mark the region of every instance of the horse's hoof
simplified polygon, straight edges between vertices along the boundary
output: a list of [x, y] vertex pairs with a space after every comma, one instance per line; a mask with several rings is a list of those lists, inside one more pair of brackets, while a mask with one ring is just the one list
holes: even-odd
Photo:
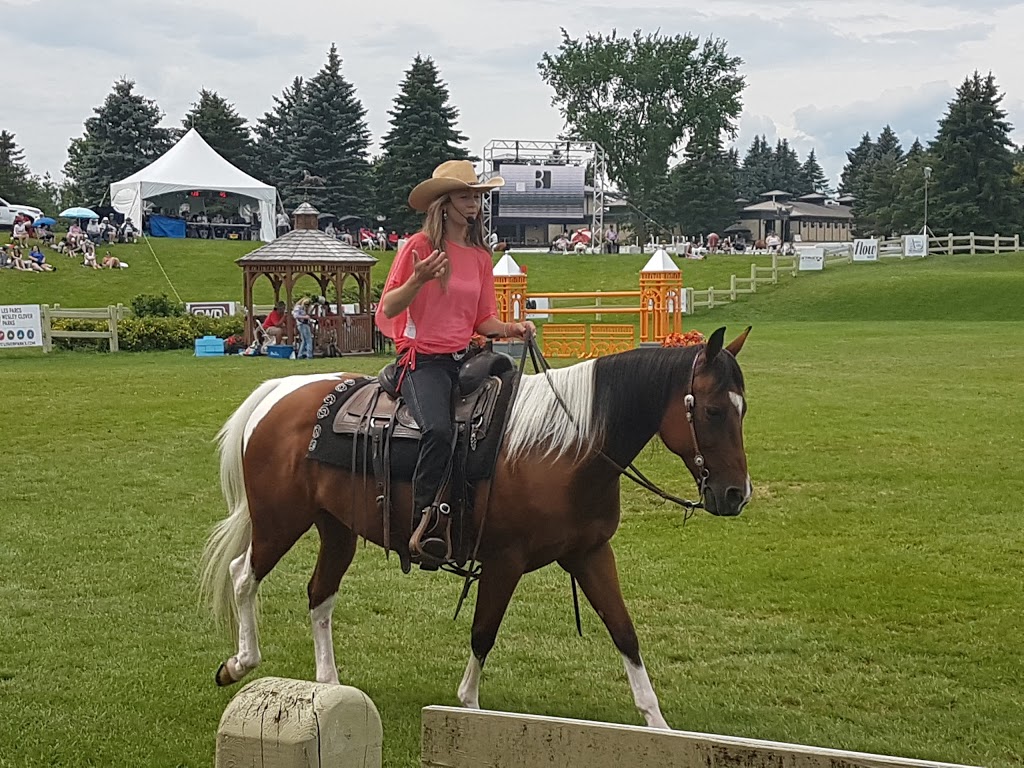
[[236, 681], [232, 678], [225, 662], [223, 662], [219, 667], [215, 675], [216, 684], [220, 687], [225, 687], [234, 684]]

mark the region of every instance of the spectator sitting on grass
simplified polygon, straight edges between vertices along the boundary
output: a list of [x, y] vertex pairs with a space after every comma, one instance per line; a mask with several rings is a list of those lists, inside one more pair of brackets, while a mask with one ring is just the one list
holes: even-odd
[[128, 268], [129, 265], [125, 262], [121, 261], [115, 257], [111, 256], [110, 252], [106, 251], [105, 255], [102, 261], [102, 266], [105, 268], [115, 269], [124, 268]]
[[32, 246], [29, 256], [32, 268], [38, 271], [56, 271], [56, 267], [46, 262], [46, 257], [38, 244]]
[[83, 266], [88, 268], [97, 269], [103, 269], [98, 263], [96, 259], [95, 248], [92, 243], [88, 243], [88, 247], [84, 248]]

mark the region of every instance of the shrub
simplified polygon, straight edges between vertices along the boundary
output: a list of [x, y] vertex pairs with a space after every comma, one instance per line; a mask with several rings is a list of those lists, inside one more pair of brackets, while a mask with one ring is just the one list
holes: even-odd
[[[118, 322], [119, 349], [130, 352], [193, 349], [195, 339], [208, 335], [226, 338], [234, 334], [242, 334], [244, 324], [242, 316], [215, 318], [193, 315], [184, 315], [175, 317], [150, 316], [146, 317], [127, 317]], [[109, 349], [109, 342], [105, 339], [54, 339], [54, 346], [75, 349], [102, 350]], [[102, 321], [54, 319], [53, 330], [106, 330], [107, 323]]]
[[165, 294], [158, 295], [140, 294], [131, 299], [131, 308], [136, 318], [155, 317], [179, 317], [185, 315], [185, 308], [182, 303], [172, 300]]

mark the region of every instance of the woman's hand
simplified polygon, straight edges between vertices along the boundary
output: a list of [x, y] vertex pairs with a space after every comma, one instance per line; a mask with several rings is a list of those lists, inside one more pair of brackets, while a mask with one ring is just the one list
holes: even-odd
[[415, 249], [412, 254], [414, 262], [414, 271], [413, 278], [418, 286], [423, 286], [431, 280], [442, 277], [448, 269], [448, 258], [446, 252], [435, 250], [425, 259], [421, 259]]
[[530, 339], [536, 337], [536, 325], [531, 321], [527, 321], [522, 323], [507, 323], [507, 336], [517, 338]]

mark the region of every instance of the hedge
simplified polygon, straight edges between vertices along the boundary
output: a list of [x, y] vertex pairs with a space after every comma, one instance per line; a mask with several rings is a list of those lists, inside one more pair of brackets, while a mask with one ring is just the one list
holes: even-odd
[[[185, 349], [194, 349], [194, 339], [209, 335], [223, 338], [243, 332], [243, 316], [215, 318], [198, 315], [186, 315], [178, 317], [126, 317], [118, 322], [118, 340], [120, 350], [134, 352]], [[51, 326], [55, 330], [91, 330], [106, 331], [108, 326], [106, 321], [54, 319]], [[53, 346], [74, 349], [105, 350], [110, 348], [107, 339], [53, 339]]]

